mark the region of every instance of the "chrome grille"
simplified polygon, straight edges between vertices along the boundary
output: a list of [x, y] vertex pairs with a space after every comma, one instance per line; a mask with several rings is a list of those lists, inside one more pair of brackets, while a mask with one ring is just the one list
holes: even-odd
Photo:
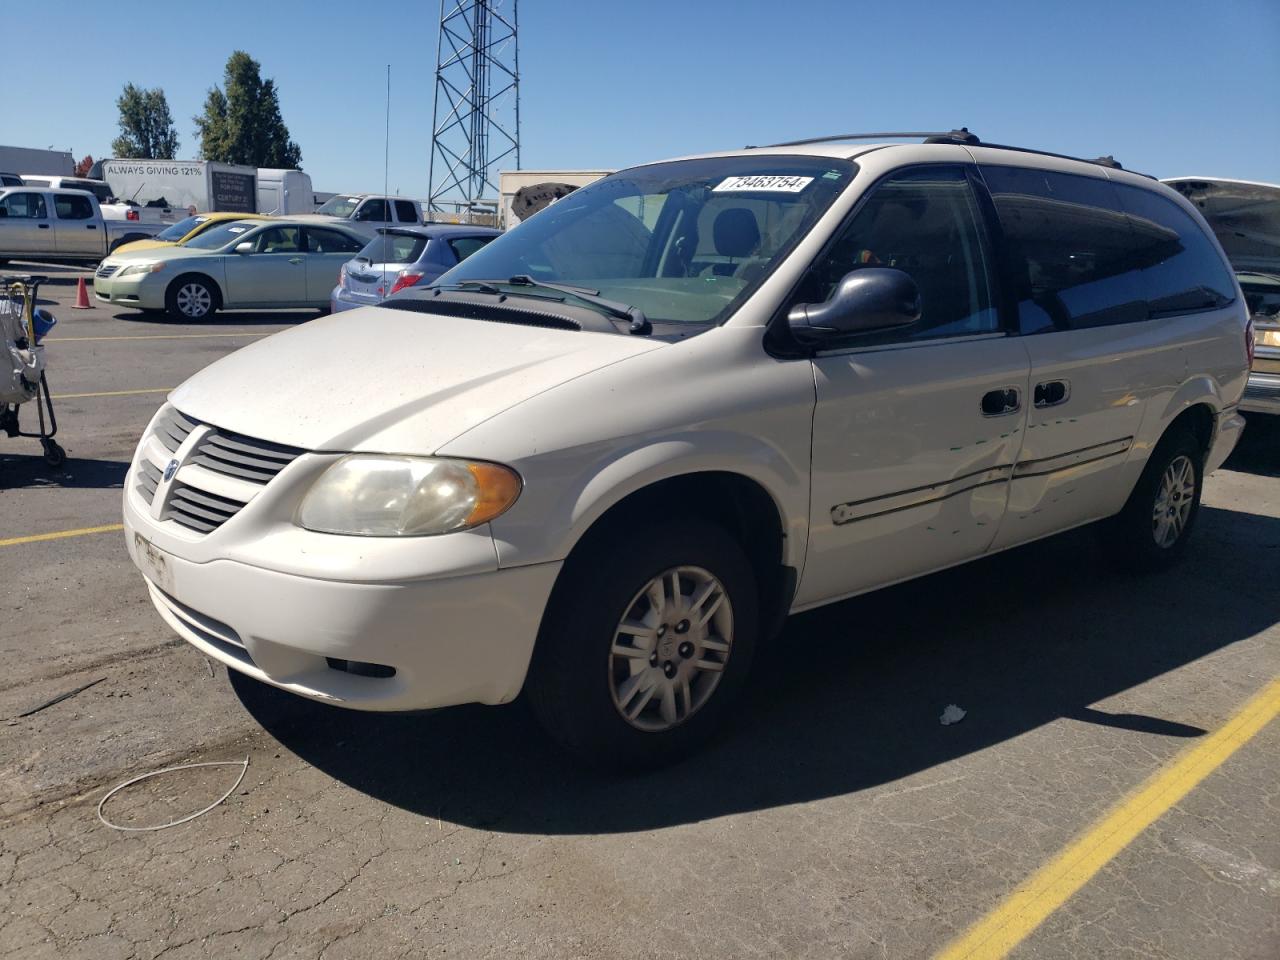
[[169, 520], [203, 535], [215, 530], [241, 510], [273, 478], [304, 451], [204, 424], [167, 405], [155, 422], [149, 439], [144, 440], [143, 453], [138, 464], [136, 489], [145, 502], [153, 503], [169, 459], [161, 454], [174, 455], [196, 429], [202, 430], [190, 454], [186, 457], [164, 504], [160, 519]]
[[104, 264], [99, 267], [95, 274], [95, 277], [105, 279], [109, 278], [117, 272], [120, 268], [116, 265], [106, 265]]

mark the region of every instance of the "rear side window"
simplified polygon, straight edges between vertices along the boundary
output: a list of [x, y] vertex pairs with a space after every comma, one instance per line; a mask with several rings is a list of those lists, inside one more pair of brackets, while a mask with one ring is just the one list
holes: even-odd
[[359, 242], [338, 231], [321, 228], [306, 228], [308, 250], [313, 253], [329, 254], [334, 253], [356, 253], [362, 248]]
[[448, 239], [448, 243], [459, 263], [485, 246], [494, 238], [489, 236], [479, 236], [477, 237], [456, 237]]
[[395, 205], [396, 217], [400, 222], [415, 223], [419, 222], [419, 218], [416, 204], [410, 201], [404, 200], [396, 200]]
[[1087, 328], [1146, 319], [1147, 314], [1139, 274], [1152, 256], [1131, 227], [1110, 181], [1025, 168], [982, 166], [982, 174], [993, 197], [1005, 240], [1004, 276], [1017, 306], [1021, 333]]
[[84, 220], [93, 218], [93, 207], [88, 197], [71, 195], [56, 195], [54, 201], [57, 218], [64, 220]]
[[6, 211], [9, 218], [26, 219], [47, 219], [47, 208], [42, 195], [37, 193], [14, 192], [0, 198], [0, 207]]
[[366, 201], [356, 212], [353, 219], [359, 221], [369, 221], [384, 222], [388, 220], [388, 211], [386, 201], [379, 199]]
[[1125, 184], [1113, 184], [1123, 208], [1128, 215], [1133, 231], [1142, 244], [1144, 265], [1139, 274], [1150, 317], [1160, 317], [1224, 306], [1234, 299], [1235, 283], [1222, 258], [1198, 223], [1172, 200], [1145, 189]]

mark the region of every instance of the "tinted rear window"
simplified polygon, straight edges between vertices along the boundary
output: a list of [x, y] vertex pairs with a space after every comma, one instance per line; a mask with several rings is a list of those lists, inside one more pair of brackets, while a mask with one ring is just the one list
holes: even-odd
[[1219, 307], [1231, 302], [1235, 295], [1235, 283], [1222, 258], [1200, 225], [1184, 210], [1171, 200], [1154, 192], [1125, 184], [1114, 184], [1115, 189], [1136, 233], [1149, 251], [1149, 261], [1140, 274], [1150, 316], [1156, 317]]
[[1025, 168], [983, 167], [982, 172], [994, 199], [1005, 240], [1004, 274], [1018, 306], [1020, 328], [1024, 333], [1081, 328], [1146, 319], [1146, 311], [1137, 274], [1143, 264], [1141, 246], [1119, 204], [1110, 181]]
[[419, 222], [419, 218], [416, 204], [410, 201], [402, 200], [395, 200], [396, 217], [400, 222], [411, 223], [415, 223]]
[[419, 260], [428, 242], [426, 237], [408, 234], [393, 233], [380, 236], [369, 242], [359, 253], [359, 257], [370, 263], [411, 263]]

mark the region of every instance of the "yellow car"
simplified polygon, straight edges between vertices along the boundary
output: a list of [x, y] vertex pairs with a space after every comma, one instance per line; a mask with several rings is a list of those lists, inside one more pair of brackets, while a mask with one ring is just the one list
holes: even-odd
[[240, 220], [268, 219], [267, 215], [227, 212], [197, 213], [173, 224], [153, 237], [120, 245], [112, 253], [119, 253], [168, 248], [177, 245], [181, 245], [194, 238], [206, 230], [221, 223]]

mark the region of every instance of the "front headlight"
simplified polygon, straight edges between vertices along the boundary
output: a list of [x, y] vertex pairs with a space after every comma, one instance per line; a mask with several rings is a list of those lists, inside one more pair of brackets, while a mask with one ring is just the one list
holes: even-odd
[[348, 455], [327, 469], [308, 491], [299, 509], [297, 523], [316, 532], [368, 536], [398, 536], [433, 535], [472, 528], [499, 516], [515, 502], [522, 488], [520, 476], [509, 468], [495, 464], [440, 458], [376, 455]]
[[148, 262], [150, 263], [134, 264], [125, 267], [118, 275], [121, 279], [127, 276], [158, 272], [164, 268], [164, 262]]

